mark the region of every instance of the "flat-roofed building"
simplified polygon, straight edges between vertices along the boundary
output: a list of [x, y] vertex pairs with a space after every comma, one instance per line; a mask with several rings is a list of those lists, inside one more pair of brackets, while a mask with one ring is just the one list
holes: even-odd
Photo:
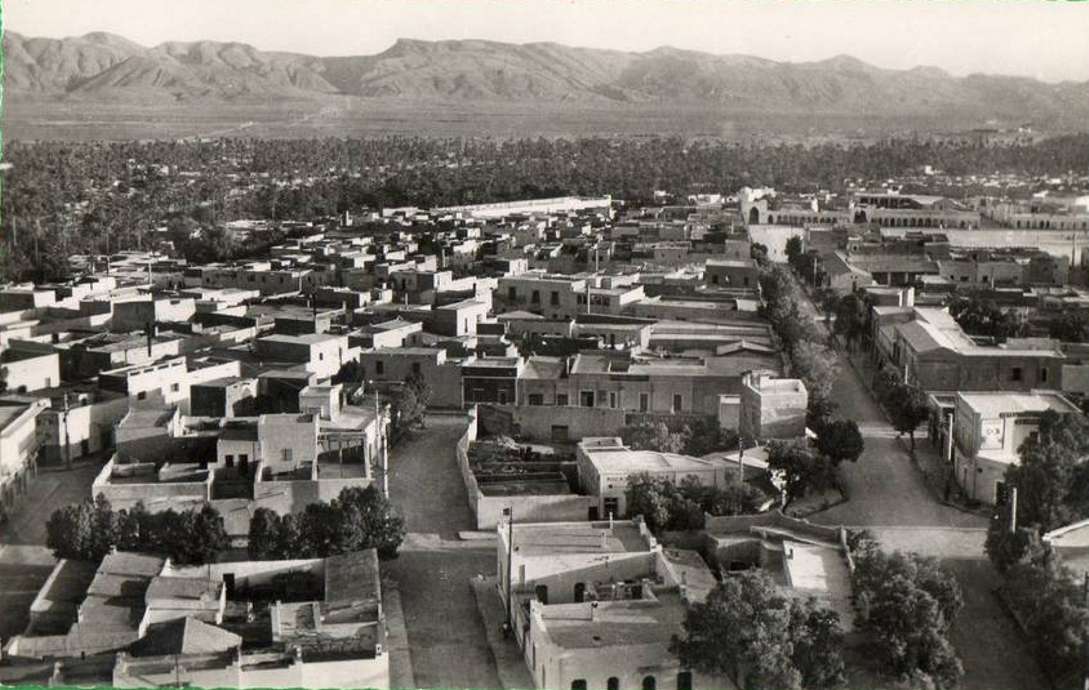
[[958, 392], [954, 409], [954, 472], [958, 482], [969, 498], [993, 505], [1005, 503], [1007, 490], [1005, 475], [1007, 468], [1020, 462], [1019, 449], [1022, 443], [1038, 434], [1040, 419], [1044, 412], [1051, 411], [1061, 414], [1081, 414], [1080, 409], [1059, 393], [1048, 391], [1025, 392]]
[[[696, 687], [726, 687], [724, 679], [707, 678], [680, 666], [669, 645], [674, 635], [680, 634], [688, 606], [705, 598], [715, 584], [711, 571], [697, 552], [663, 548], [647, 530], [642, 520], [577, 523], [518, 524], [516, 512], [514, 525], [499, 524], [497, 549], [500, 596], [505, 602], [509, 593], [513, 632], [536, 688], [636, 687], [681, 690]], [[507, 578], [513, 574], [509, 589]]]
[[707, 259], [704, 270], [704, 283], [710, 286], [721, 287], [735, 287], [756, 289], [759, 284], [759, 270], [754, 261], [747, 259]]
[[945, 309], [915, 307], [909, 310], [887, 307], [882, 309], [889, 311], [887, 326], [880, 326], [877, 342], [883, 356], [894, 365], [906, 381], [929, 391], [1029, 391], [1037, 389], [1061, 390], [1065, 355], [1058, 349], [1039, 342], [1013, 339], [999, 345], [982, 345], [965, 334]]
[[580, 486], [584, 492], [597, 498], [598, 515], [603, 518], [627, 516], [626, 493], [629, 479], [636, 475], [647, 475], [653, 478], [669, 481], [677, 485], [691, 476], [703, 486], [720, 487], [728, 485], [727, 473], [737, 473], [737, 464], [714, 458], [700, 458], [681, 454], [644, 450], [633, 450], [626, 447], [619, 437], [585, 437], [578, 443], [576, 453]]
[[758, 371], [742, 376], [742, 385], [740, 397], [739, 431], [743, 439], [782, 439], [803, 438], [806, 433], [806, 418], [808, 394], [804, 383], [798, 379], [780, 379]]
[[37, 417], [48, 407], [48, 400], [5, 400], [0, 402], [0, 505], [6, 512], [14, 503], [17, 496], [27, 490], [31, 477], [36, 475], [40, 442], [37, 430]]
[[302, 363], [308, 371], [323, 377], [333, 376], [352, 356], [346, 335], [322, 334], [311, 333], [300, 335], [272, 335], [258, 338], [255, 342], [258, 355], [271, 360]]

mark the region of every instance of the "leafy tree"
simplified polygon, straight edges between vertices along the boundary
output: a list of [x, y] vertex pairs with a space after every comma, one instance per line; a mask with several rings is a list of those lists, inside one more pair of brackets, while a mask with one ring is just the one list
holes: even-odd
[[892, 406], [892, 397], [896, 394], [901, 383], [901, 379], [899, 371], [893, 365], [887, 364], [876, 373], [873, 386], [875, 394], [880, 401], [888, 408]]
[[809, 339], [796, 344], [791, 351], [791, 367], [793, 375], [804, 380], [810, 398], [831, 399], [833, 385], [838, 372], [838, 362], [834, 353], [821, 343]]
[[[729, 439], [725, 437], [718, 420], [714, 417], [701, 417], [687, 425], [687, 439], [683, 450], [685, 454], [698, 457], [726, 448], [736, 445], [736, 440], [732, 445], [728, 443]], [[684, 428], [681, 435], [684, 436]]]
[[865, 322], [862, 316], [863, 302], [856, 294], [851, 293], [841, 297], [834, 307], [835, 319], [834, 332], [846, 340], [848, 348], [851, 349], [865, 333]]
[[94, 536], [94, 505], [87, 501], [82, 503], [65, 506], [53, 512], [47, 523], [47, 544], [57, 558], [63, 558], [94, 561], [100, 560], [108, 551], [97, 551]]
[[838, 419], [826, 423], [821, 427], [816, 443], [818, 450], [832, 461], [833, 465], [837, 466], [844, 461], [856, 462], [864, 449], [864, 440], [856, 422], [845, 419]]
[[1018, 489], [1018, 523], [1025, 526], [1035, 525], [1042, 533], [1089, 516], [1089, 467], [1083, 460], [1089, 452], [1089, 420], [1079, 414], [1061, 415], [1048, 410], [1041, 418], [1037, 437], [1025, 441], [1019, 449], [1021, 462], [1008, 468], [1005, 475], [1006, 481]]
[[214, 561], [218, 554], [229, 547], [229, 539], [218, 511], [209, 503], [199, 509], [180, 512], [170, 510], [151, 514], [139, 503], [130, 511], [113, 511], [108, 501], [101, 495], [94, 500], [67, 506], [54, 511], [47, 523], [47, 543], [58, 558], [71, 558], [98, 562], [113, 548], [167, 555], [177, 564], [196, 565]]
[[642, 515], [650, 531], [657, 533], [666, 530], [703, 529], [705, 513], [716, 515], [752, 514], [758, 512], [766, 501], [766, 496], [758, 489], [739, 480], [736, 475], [729, 475], [724, 486], [703, 486], [695, 476], [686, 477], [678, 484], [643, 472], [629, 476], [625, 494], [628, 516]]
[[220, 552], [227, 550], [230, 546], [230, 539], [225, 529], [223, 518], [211, 504], [206, 503], [199, 510], [181, 512], [182, 524], [186, 525], [185, 536], [177, 551], [172, 554], [173, 559], [180, 564], [200, 564], [213, 562]]
[[804, 496], [811, 491], [829, 488], [836, 483], [835, 468], [829, 460], [807, 448], [803, 443], [797, 442], [773, 441], [768, 445], [769, 458], [768, 463], [770, 469], [782, 473], [784, 479], [787, 505]]
[[929, 406], [925, 392], [921, 388], [909, 384], [899, 383], [893, 390], [886, 400], [894, 428], [901, 433], [908, 433], [910, 440], [910, 449], [913, 456], [915, 452], [915, 433], [918, 426], [929, 418]]
[[787, 240], [784, 249], [788, 262], [791, 266], [796, 268], [804, 255], [804, 247], [800, 236], [794, 235]]
[[414, 375], [408, 378], [394, 390], [391, 403], [392, 411], [392, 424], [395, 434], [399, 436], [409, 429], [422, 425], [431, 396], [430, 386], [422, 376]]
[[856, 554], [852, 585], [856, 616], [856, 627], [873, 639], [886, 667], [902, 678], [921, 679], [937, 688], [953, 688], [963, 673], [960, 661], [947, 637], [948, 631], [963, 604], [959, 587], [953, 577], [940, 568], [934, 560], [899, 552], [888, 554], [876, 548], [868, 548]]
[[406, 534], [403, 518], [399, 515], [387, 498], [372, 485], [365, 488], [352, 487], [342, 490], [336, 502], [343, 513], [343, 521], [347, 526], [345, 540], [341, 546], [347, 551], [355, 551], [371, 548], [377, 549], [379, 556], [385, 558], [394, 557]]
[[1058, 564], [1052, 559], [1045, 559], [1039, 563], [1019, 563], [1010, 568], [1002, 588], [1010, 607], [1019, 613], [1028, 631], [1027, 637], [1040, 666], [1047, 670], [1057, 687], [1066, 687], [1081, 683], [1080, 673], [1084, 667], [1084, 651], [1089, 628], [1089, 610], [1086, 606], [1081, 581], [1070, 569]]
[[1049, 327], [1049, 336], [1066, 342], [1079, 343], [1089, 341], [1089, 319], [1083, 311], [1072, 309], [1064, 311], [1057, 319], [1052, 321]]
[[252, 558], [264, 560], [310, 557], [320, 558], [374, 548], [382, 558], [393, 558], [405, 536], [404, 520], [374, 485], [365, 488], [351, 487], [343, 489], [336, 499], [328, 503], [309, 503], [300, 514], [278, 517], [268, 511], [255, 511], [250, 524], [250, 554]]
[[293, 554], [301, 554], [306, 548], [303, 542], [298, 518], [294, 515], [289, 514], [281, 517], [279, 524], [279, 532], [276, 539], [276, 551], [269, 555], [269, 559], [280, 559], [291, 558]]
[[1029, 527], [1021, 526], [1011, 531], [1008, 511], [1003, 511], [993, 516], [989, 524], [985, 545], [985, 550], [992, 563], [1000, 573], [1005, 573], [1013, 566], [1026, 563], [1037, 562], [1044, 557], [1044, 546], [1040, 538], [1039, 530], [1034, 526]]
[[670, 508], [672, 489], [672, 484], [665, 479], [654, 477], [646, 473], [640, 473], [629, 476], [625, 494], [627, 511], [629, 516], [641, 515], [649, 529], [655, 533], [659, 533], [669, 525], [671, 518]]
[[956, 297], [949, 305], [949, 312], [965, 332], [972, 335], [991, 337], [1000, 340], [1024, 335], [1027, 324], [1013, 312], [1001, 310], [993, 300], [982, 300], [973, 295]]
[[710, 593], [705, 601], [691, 606], [686, 613], [683, 637], [675, 637], [671, 646], [683, 666], [705, 673], [728, 676], [739, 686], [748, 690], [834, 687], [843, 681], [842, 637], [836, 613], [817, 608], [812, 601], [801, 602], [783, 594], [764, 570], [754, 569], [738, 575], [726, 578]]
[[272, 510], [263, 507], [255, 510], [251, 518], [248, 536], [248, 552], [251, 559], [256, 560], [272, 560], [280, 549], [280, 535], [282, 528], [282, 524], [280, 516]]
[[650, 450], [668, 453], [684, 453], [692, 432], [685, 427], [679, 432], [673, 432], [665, 422], [651, 423], [647, 422], [633, 426], [622, 427], [619, 431], [619, 435], [626, 446], [634, 450]]
[[752, 243], [750, 249], [750, 257], [755, 260], [758, 266], [762, 267], [766, 267], [769, 261], [768, 256], [768, 250], [767, 246], [760, 243]]
[[823, 607], [811, 598], [801, 600], [793, 599], [791, 607], [791, 639], [793, 643], [793, 660], [802, 677], [801, 684], [803, 688], [830, 688], [840, 686], [844, 681], [845, 665], [842, 656], [844, 640], [838, 613]]

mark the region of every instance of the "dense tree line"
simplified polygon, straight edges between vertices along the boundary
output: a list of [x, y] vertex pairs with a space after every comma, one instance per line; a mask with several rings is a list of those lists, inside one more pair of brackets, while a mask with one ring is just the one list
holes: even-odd
[[179, 512], [172, 509], [155, 513], [149, 513], [141, 502], [129, 510], [114, 511], [106, 498], [100, 494], [96, 499], [60, 508], [51, 515], [47, 523], [47, 543], [57, 557], [98, 562], [114, 548], [118, 550], [160, 554], [169, 557], [178, 565], [194, 565], [212, 562], [231, 545], [221, 517], [213, 506], [205, 504], [201, 508]]
[[746, 185], [771, 185], [788, 190], [841, 189], [845, 179], [884, 179], [929, 164], [953, 174], [999, 171], [1038, 175], [1085, 169], [1089, 164], [1089, 135], [1073, 135], [1025, 146], [989, 147], [897, 140], [867, 145], [744, 145], [714, 141], [687, 141], [681, 138], [516, 140], [415, 138], [290, 140], [225, 139], [206, 141], [96, 143], [8, 143], [3, 154], [13, 168], [5, 173], [0, 208], [5, 245], [0, 257], [0, 279], [64, 277], [69, 254], [143, 247], [152, 230], [180, 217], [210, 227], [234, 218], [309, 219], [359, 207], [452, 205], [571, 194], [609, 194], [634, 202], [650, 200], [656, 189], [678, 194], [730, 190]]
[[268, 509], [258, 508], [251, 518], [248, 547], [250, 557], [256, 560], [268, 560], [302, 558], [320, 558], [374, 548], [382, 558], [394, 557], [405, 535], [404, 521], [387, 499], [373, 485], [365, 488], [350, 487], [343, 489], [337, 498], [327, 503], [311, 503], [298, 515], [289, 514], [282, 516]]
[[[832, 387], [838, 371], [837, 355], [825, 344], [827, 337], [811, 316], [802, 309], [800, 289], [788, 266], [775, 264], [766, 266], [761, 272], [760, 281], [763, 301], [762, 315], [767, 318], [789, 363], [789, 374], [804, 381], [808, 394], [808, 425], [815, 429], [834, 417], [835, 405], [832, 399]], [[793, 238], [788, 244], [788, 256], [800, 249], [800, 240]]]
[[696, 530], [704, 528], [706, 513], [717, 516], [751, 514], [758, 512], [768, 497], [757, 488], [744, 482], [735, 474], [728, 474], [724, 486], [704, 486], [694, 477], [687, 477], [678, 484], [642, 472], [629, 477], [625, 493], [628, 515], [641, 515], [651, 532]]
[[784, 593], [764, 569], [754, 569], [724, 578], [703, 601], [687, 608], [683, 635], [673, 638], [672, 648], [683, 666], [705, 673], [730, 678], [736, 687], [746, 690], [792, 690], [830, 688], [842, 685], [845, 678], [842, 654], [844, 639], [837, 614], [819, 604], [813, 598], [795, 598]]
[[1057, 686], [1072, 685], [1084, 667], [1084, 651], [1089, 633], [1089, 611], [1082, 579], [1066, 566], [1041, 538], [1044, 533], [1089, 517], [1089, 433], [1089, 421], [1081, 414], [1059, 414], [1048, 410], [1041, 419], [1037, 437], [1026, 440], [1019, 449], [1020, 463], [1009, 466], [1005, 476], [1006, 485], [1017, 489], [1016, 516], [1012, 515], [1012, 505], [999, 506], [989, 526], [985, 547], [990, 560], [1005, 578], [1000, 590], [1027, 630], [1034, 654]]
[[1003, 342], [1009, 338], [1024, 337], [1028, 332], [1028, 323], [1023, 314], [1015, 310], [1003, 310], [992, 300], [969, 294], [955, 296], [948, 306], [950, 314], [967, 334], [992, 338], [999, 342]]
[[962, 665], [947, 635], [963, 605], [963, 597], [958, 583], [935, 559], [912, 553], [884, 553], [867, 533], [856, 533], [850, 538], [855, 566], [852, 576], [852, 590], [856, 628], [867, 635], [883, 668], [915, 687], [946, 689], [955, 687], [963, 673]]
[[617, 431], [626, 447], [635, 450], [650, 450], [659, 452], [683, 454], [699, 457], [718, 450], [731, 450], [736, 448], [739, 440], [735, 431], [722, 428], [714, 417], [703, 417], [684, 421], [673, 420], [669, 423], [664, 421], [639, 423], [622, 427]]

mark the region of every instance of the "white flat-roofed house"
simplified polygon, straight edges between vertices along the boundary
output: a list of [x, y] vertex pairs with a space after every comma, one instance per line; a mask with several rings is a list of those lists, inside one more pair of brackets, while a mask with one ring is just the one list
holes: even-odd
[[644, 450], [632, 450], [624, 446], [620, 438], [600, 437], [588, 437], [579, 442], [576, 453], [580, 485], [583, 491], [598, 498], [598, 508], [601, 518], [627, 516], [626, 493], [629, 478], [635, 475], [645, 474], [657, 479], [664, 479], [678, 485], [688, 477], [694, 477], [703, 486], [715, 487], [727, 485], [727, 473], [737, 473], [737, 464], [714, 458], [700, 458], [681, 454]]
[[1005, 472], [1007, 468], [1020, 462], [1019, 449], [1024, 442], [1038, 433], [1040, 419], [1044, 412], [1053, 411], [1062, 414], [1081, 414], [1080, 410], [1071, 402], [1060, 394], [1048, 391], [1033, 391], [1028, 393], [1008, 392], [961, 392], [957, 394], [954, 412], [954, 470], [957, 481], [969, 498], [988, 504], [1003, 504], [1006, 498]]

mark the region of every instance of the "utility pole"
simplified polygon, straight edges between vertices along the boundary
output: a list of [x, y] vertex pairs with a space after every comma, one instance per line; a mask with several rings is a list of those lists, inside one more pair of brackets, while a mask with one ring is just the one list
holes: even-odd
[[68, 422], [69, 410], [69, 403], [67, 390], [64, 394], [63, 415], [63, 425], [64, 441], [66, 468], [71, 469], [71, 454]]
[[743, 460], [744, 450], [744, 437], [739, 432], [739, 438], [738, 443], [739, 447], [738, 458], [738, 479], [740, 484], [744, 484], [744, 464]]
[[507, 577], [506, 595], [507, 603], [507, 621], [508, 629], [513, 630], [513, 618], [512, 613], [513, 609], [512, 598], [513, 564], [512, 560], [513, 546], [513, 505], [503, 510], [508, 522]]
[[388, 450], [386, 441], [387, 435], [385, 432], [385, 419], [380, 407], [378, 392], [377, 382], [372, 380], [374, 387], [374, 406], [376, 417], [377, 446], [376, 451], [381, 454], [382, 486], [383, 495], [388, 499], [389, 498], [388, 467]]
[[1011, 488], [1010, 493], [1010, 513], [1009, 528], [1010, 534], [1015, 534], [1017, 527], [1017, 486]]

